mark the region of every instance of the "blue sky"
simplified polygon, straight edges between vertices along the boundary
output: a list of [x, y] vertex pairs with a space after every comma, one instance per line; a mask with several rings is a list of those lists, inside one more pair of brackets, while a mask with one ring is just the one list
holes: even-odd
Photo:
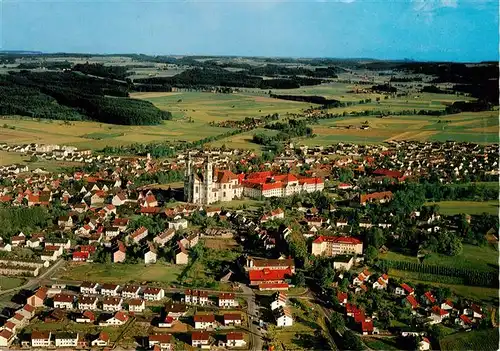
[[466, 61], [497, 60], [499, 45], [498, 16], [498, 2], [490, 0], [335, 0], [308, 1], [286, 0], [187, 0], [183, 1], [163, 0], [142, 1], [128, 0], [54, 0], [1, 0], [1, 50], [38, 50], [47, 52], [182, 54], [315, 57], [365, 57], [385, 59], [404, 59]]

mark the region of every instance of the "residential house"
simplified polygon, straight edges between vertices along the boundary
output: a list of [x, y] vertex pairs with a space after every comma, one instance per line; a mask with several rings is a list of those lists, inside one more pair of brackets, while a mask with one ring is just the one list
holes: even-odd
[[161, 247], [162, 247], [167, 243], [174, 237], [175, 233], [175, 229], [171, 228], [166, 230], [165, 230], [156, 236], [153, 240], [154, 243]]
[[109, 334], [106, 332], [100, 332], [98, 336], [94, 339], [91, 342], [91, 346], [96, 347], [105, 347], [109, 345]]
[[122, 241], [117, 241], [116, 247], [114, 248], [113, 253], [113, 262], [116, 263], [120, 263], [125, 261], [126, 257], [126, 248]]
[[291, 311], [288, 307], [281, 307], [274, 311], [276, 311], [276, 319], [277, 327], [283, 327], [292, 326], [293, 324], [293, 319]]
[[159, 346], [161, 350], [167, 350], [169, 351], [173, 349], [172, 344], [172, 335], [170, 334], [156, 334], [152, 335], [149, 335], [148, 339], [149, 343], [149, 347], [152, 348], [156, 345], [158, 345]]
[[188, 262], [189, 256], [187, 251], [181, 242], [180, 241], [177, 243], [177, 247], [175, 253], [175, 264], [180, 265], [184, 265], [188, 264]]
[[387, 289], [389, 278], [387, 274], [383, 274], [378, 278], [376, 282], [374, 282], [372, 286], [374, 290], [375, 289]]
[[195, 314], [193, 318], [194, 322], [194, 325], [195, 329], [211, 329], [215, 328], [216, 324], [215, 317], [213, 314]]
[[270, 307], [272, 311], [276, 310], [281, 307], [285, 307], [286, 306], [287, 298], [287, 294], [283, 292], [279, 291], [274, 294], [273, 295], [273, 300], [271, 303]]
[[150, 301], [157, 301], [163, 299], [165, 296], [165, 291], [161, 288], [153, 288], [149, 287], [144, 289], [143, 296], [145, 300]]
[[428, 291], [423, 294], [421, 299], [423, 304], [428, 306], [432, 306], [436, 303], [436, 299], [435, 298], [430, 291]]
[[120, 311], [118, 311], [111, 317], [104, 321], [99, 323], [100, 326], [120, 326], [124, 324], [128, 321], [129, 317], [127, 315]]
[[365, 283], [371, 275], [371, 273], [367, 270], [365, 269], [364, 271], [360, 273], [354, 278], [353, 283], [355, 285], [361, 285]]
[[143, 226], [136, 230], [128, 236], [129, 241], [130, 241], [137, 244], [148, 236], [148, 229]]
[[227, 326], [229, 325], [240, 326], [242, 322], [241, 314], [237, 313], [232, 313], [228, 314], [225, 314], [223, 315], [224, 325]]
[[74, 304], [74, 296], [72, 295], [65, 294], [59, 293], [61, 294], [56, 294], [53, 298], [53, 303], [55, 308], [68, 309], [72, 309]]
[[144, 258], [145, 264], [152, 264], [156, 263], [157, 257], [157, 251], [153, 244], [153, 243], [148, 241], [143, 251], [144, 251]]
[[206, 348], [210, 348], [210, 334], [206, 332], [194, 331], [196, 332], [192, 332], [191, 337], [191, 346], [194, 347]]
[[12, 343], [14, 341], [15, 335], [14, 333], [6, 329], [4, 329], [0, 331], [0, 347], [4, 347], [8, 348]]
[[114, 312], [122, 310], [123, 299], [120, 297], [106, 297], [103, 301], [103, 305], [102, 310], [110, 312]]
[[84, 295], [98, 295], [99, 285], [98, 283], [87, 282], [83, 282], [80, 286], [80, 293]]
[[439, 306], [433, 306], [431, 311], [429, 324], [434, 324], [441, 323], [445, 318], [449, 318], [449, 312], [440, 308]]
[[177, 231], [189, 228], [188, 227], [188, 221], [184, 218], [178, 218], [171, 221], [169, 221], [168, 224], [168, 229], [172, 229], [176, 231]]
[[405, 296], [408, 295], [413, 295], [414, 293], [414, 289], [405, 283], [404, 283], [397, 287], [395, 287], [394, 293], [397, 295]]
[[235, 298], [235, 294], [233, 293], [220, 293], [218, 297], [218, 304], [220, 308], [232, 308], [238, 306], [238, 302]]
[[428, 338], [424, 337], [423, 336], [418, 345], [418, 351], [425, 351], [430, 350], [431, 346], [430, 340]]
[[55, 337], [55, 346], [58, 347], [71, 347], [75, 348], [78, 344], [79, 337], [78, 333], [62, 332], [64, 333], [57, 333]]
[[173, 318], [176, 320], [185, 315], [187, 311], [187, 306], [186, 304], [178, 303], [173, 303], [165, 306], [165, 315]]
[[129, 285], [125, 285], [122, 290], [121, 292], [121, 296], [124, 298], [130, 299], [133, 298], [139, 298], [141, 291], [141, 287], [139, 286]]
[[77, 316], [75, 321], [78, 323], [94, 323], [96, 319], [95, 314], [90, 311], [86, 311], [81, 314], [82, 315]]
[[199, 233], [195, 232], [196, 233], [192, 233], [185, 237], [180, 240], [181, 244], [187, 249], [190, 249], [197, 245], [197, 244], [199, 241], [200, 236]]
[[409, 295], [403, 300], [405, 304], [409, 305], [413, 310], [417, 309], [419, 306], [419, 305], [414, 295]]
[[101, 290], [101, 295], [106, 296], [117, 296], [119, 295], [118, 291], [119, 291], [120, 286], [116, 284], [106, 283], [102, 285]]
[[95, 296], [80, 296], [78, 299], [78, 309], [81, 310], [90, 310], [92, 311], [97, 310], [97, 306], [98, 298]]
[[128, 301], [128, 308], [129, 312], [135, 312], [140, 313], [144, 312], [145, 308], [145, 301], [141, 299], [132, 299]]
[[348, 298], [348, 294], [346, 292], [338, 291], [337, 294], [337, 299], [339, 303], [341, 306], [345, 306], [347, 304]]
[[231, 332], [227, 334], [226, 335], [226, 339], [225, 346], [229, 348], [233, 347], [242, 348], [246, 346], [246, 342], [244, 338], [244, 334], [240, 332]]
[[187, 289], [185, 292], [184, 302], [187, 304], [199, 305], [203, 306], [208, 304], [208, 292], [204, 291]]
[[31, 334], [31, 347], [34, 348], [47, 348], [51, 346], [52, 342], [51, 340], [52, 334], [50, 331], [33, 331]]

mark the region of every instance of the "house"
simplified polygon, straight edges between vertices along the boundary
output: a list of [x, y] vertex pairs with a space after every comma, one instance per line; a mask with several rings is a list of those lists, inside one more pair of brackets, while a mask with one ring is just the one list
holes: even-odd
[[178, 218], [173, 221], [169, 221], [168, 224], [168, 229], [172, 229], [175, 231], [183, 230], [188, 228], [188, 221], [184, 218]]
[[126, 257], [126, 248], [122, 241], [117, 241], [116, 247], [114, 248], [113, 253], [113, 262], [116, 263], [120, 263], [125, 261]]
[[343, 255], [338, 255], [334, 256], [333, 261], [333, 266], [334, 270], [339, 271], [337, 270], [349, 271], [352, 267], [354, 263], [354, 256], [346, 254], [341, 254]]
[[147, 243], [144, 250], [144, 258], [145, 264], [152, 264], [156, 263], [157, 257], [157, 252], [152, 242], [147, 242]]
[[283, 327], [292, 326], [293, 324], [293, 319], [291, 311], [288, 307], [281, 307], [274, 311], [276, 311], [276, 319], [277, 327]]
[[466, 329], [470, 328], [473, 324], [473, 322], [467, 315], [463, 314], [461, 316], [454, 321], [461, 326], [465, 329]]
[[405, 296], [406, 295], [413, 295], [414, 293], [414, 289], [405, 283], [404, 283], [397, 287], [395, 287], [394, 293], [397, 295]]
[[361, 324], [361, 329], [362, 335], [369, 335], [374, 334], [375, 329], [372, 320], [369, 320], [363, 319], [360, 324]]
[[73, 228], [73, 220], [71, 216], [60, 216], [58, 219], [58, 226], [61, 227], [65, 229], [70, 229], [72, 226]]
[[4, 330], [0, 331], [0, 347], [9, 347], [13, 341], [15, 337], [15, 334], [10, 331], [6, 329], [2, 329]]
[[115, 284], [106, 283], [102, 285], [101, 290], [101, 295], [106, 296], [117, 296], [119, 295], [118, 291], [120, 287], [119, 285]]
[[141, 290], [141, 287], [132, 285], [125, 285], [122, 290], [121, 292], [121, 296], [124, 298], [129, 298], [127, 299], [134, 298], [136, 299], [139, 298]]
[[125, 231], [127, 228], [129, 223], [129, 219], [127, 218], [115, 218], [112, 223], [112, 226], [116, 227], [121, 231]]
[[94, 323], [96, 319], [94, 314], [90, 311], [84, 311], [80, 316], [76, 317], [76, 320], [74, 320], [78, 323]]
[[435, 304], [436, 303], [436, 299], [435, 298], [430, 291], [426, 291], [428, 292], [425, 292], [421, 299], [423, 304], [426, 305], [431, 306]]
[[105, 228], [105, 235], [108, 240], [116, 237], [120, 234], [120, 230], [119, 227], [109, 227]]
[[237, 326], [241, 325], [242, 321], [241, 314], [235, 313], [231, 313], [229, 314], [224, 314], [223, 316], [224, 324], [225, 326], [232, 325]]
[[99, 285], [98, 283], [84, 282], [80, 285], [80, 293], [84, 295], [97, 295], [98, 293]]
[[418, 351], [425, 351], [430, 350], [431, 344], [429, 339], [425, 337], [422, 337], [422, 338], [418, 345]]
[[144, 300], [140, 299], [130, 299], [128, 303], [128, 308], [129, 312], [135, 312], [142, 313], [145, 309], [145, 304]]
[[177, 244], [177, 248], [175, 252], [175, 264], [182, 265], [180, 264], [184, 265], [188, 264], [188, 258], [189, 258], [188, 254], [186, 250], [180, 241]]
[[272, 311], [276, 310], [281, 307], [285, 307], [286, 306], [287, 298], [287, 294], [283, 292], [279, 291], [280, 292], [276, 292], [273, 296], [273, 300], [271, 303], [270, 307]]
[[249, 281], [250, 279], [250, 285], [259, 285], [265, 283], [284, 283], [292, 277], [293, 273], [291, 269], [277, 269], [265, 268], [263, 269], [257, 269], [248, 271]]
[[143, 294], [144, 299], [148, 301], [157, 301], [163, 299], [165, 295], [165, 291], [161, 288], [153, 288], [149, 287], [144, 289]]
[[374, 282], [372, 286], [374, 290], [375, 289], [387, 289], [389, 278], [387, 274], [383, 274], [382, 276], [378, 278], [376, 282]]
[[208, 292], [204, 291], [187, 289], [185, 292], [184, 303], [189, 304], [199, 305], [203, 306], [208, 304]]
[[348, 298], [348, 294], [346, 292], [338, 291], [337, 294], [337, 299], [339, 303], [341, 306], [345, 306], [347, 303]]
[[454, 308], [454, 304], [449, 300], [447, 300], [443, 302], [440, 307], [445, 310], [453, 310]]
[[238, 306], [238, 302], [235, 298], [235, 294], [233, 293], [220, 293], [218, 297], [218, 304], [220, 308], [230, 308]]
[[158, 327], [161, 328], [171, 328], [173, 325], [175, 321], [175, 319], [171, 316], [166, 316], [163, 320], [158, 323]]
[[119, 311], [115, 313], [115, 315], [102, 322], [99, 323], [100, 326], [119, 326], [124, 324], [128, 321], [129, 317], [127, 315], [120, 311]]
[[191, 337], [191, 346], [193, 347], [210, 348], [210, 334], [206, 332], [194, 331], [196, 332], [192, 332]]
[[410, 306], [412, 309], [416, 309], [420, 306], [419, 305], [414, 295], [408, 295], [404, 300], [406, 304]]
[[64, 310], [58, 309], [54, 309], [45, 317], [44, 321], [47, 323], [57, 322], [61, 322], [66, 318], [66, 314]]
[[126, 193], [124, 192], [120, 192], [112, 197], [111, 204], [115, 206], [121, 206], [125, 204], [127, 202], [128, 198]]
[[471, 304], [470, 308], [466, 309], [467, 310], [463, 312], [465, 313], [466, 311], [468, 315], [472, 316], [472, 318], [477, 319], [475, 318], [480, 319], [484, 318], [484, 315], [481, 307], [476, 304]]
[[270, 214], [265, 214], [261, 217], [260, 222], [263, 223], [264, 223], [270, 220], [279, 219], [283, 219], [284, 217], [284, 211], [280, 208], [278, 208], [270, 212]]
[[78, 333], [62, 332], [64, 333], [57, 333], [55, 337], [55, 346], [58, 347], [76, 347], [78, 343], [79, 337]]
[[148, 229], [143, 226], [136, 230], [128, 236], [129, 241], [130, 241], [137, 244], [142, 240], [148, 236]]
[[91, 342], [91, 346], [96, 347], [104, 347], [108, 346], [109, 342], [109, 334], [106, 332], [100, 332], [97, 338], [93, 339]]
[[33, 331], [31, 334], [31, 347], [34, 348], [46, 348], [51, 346], [51, 339], [52, 335], [51, 332], [44, 331]]
[[181, 244], [187, 249], [190, 249], [197, 245], [197, 244], [199, 241], [200, 236], [199, 233], [195, 232], [185, 237], [180, 240]]
[[73, 295], [63, 294], [56, 294], [53, 298], [53, 303], [55, 308], [68, 309], [73, 309], [74, 297]]
[[112, 312], [119, 311], [122, 309], [123, 299], [120, 297], [106, 297], [103, 301], [103, 305], [102, 309], [105, 311]]
[[34, 317], [35, 313], [35, 308], [32, 306], [28, 304], [25, 304], [22, 308], [16, 311], [16, 313], [18, 313], [22, 315], [29, 320]]
[[175, 229], [171, 228], [166, 230], [165, 230], [156, 236], [153, 240], [154, 243], [161, 247], [162, 247], [167, 243], [174, 237], [175, 233]]
[[195, 329], [211, 329], [215, 328], [216, 324], [215, 317], [213, 314], [195, 314], [193, 318], [194, 322]]
[[72, 253], [72, 260], [76, 262], [86, 262], [89, 257], [89, 252], [77, 252], [77, 251]]
[[226, 335], [226, 347], [230, 348], [231, 347], [241, 347], [241, 348], [246, 346], [246, 342], [244, 339], [244, 334], [239, 332], [231, 332], [227, 334]]
[[355, 285], [361, 285], [365, 283], [371, 275], [371, 273], [367, 270], [365, 269], [364, 271], [360, 273], [354, 278], [353, 283]]
[[185, 315], [187, 311], [187, 308], [186, 304], [177, 303], [173, 303], [165, 306], [165, 315], [177, 319]]
[[386, 191], [384, 192], [377, 192], [369, 194], [364, 194], [360, 195], [360, 199], [359, 203], [364, 206], [368, 203], [376, 202], [381, 203], [385, 203], [393, 199], [393, 193], [390, 191]]
[[81, 310], [90, 310], [92, 311], [97, 310], [97, 306], [98, 298], [95, 296], [80, 296], [78, 299], [78, 309]]
[[161, 350], [168, 350], [168, 351], [172, 350], [172, 335], [170, 334], [155, 334], [153, 335], [149, 335], [148, 339], [149, 343], [149, 347], [152, 348], [156, 345], [158, 345], [159, 346]]

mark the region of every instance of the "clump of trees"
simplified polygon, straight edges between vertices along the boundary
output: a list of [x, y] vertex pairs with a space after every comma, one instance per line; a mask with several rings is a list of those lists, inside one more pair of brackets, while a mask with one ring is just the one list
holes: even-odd
[[102, 64], [98, 63], [91, 63], [87, 62], [83, 64], [76, 64], [73, 68], [73, 70], [86, 74], [102, 77], [114, 79], [125, 79], [127, 75], [127, 66], [106, 66]]

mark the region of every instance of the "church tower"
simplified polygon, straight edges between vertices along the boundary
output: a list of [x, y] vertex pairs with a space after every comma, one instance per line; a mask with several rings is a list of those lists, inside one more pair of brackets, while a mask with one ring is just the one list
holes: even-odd
[[205, 190], [205, 204], [209, 204], [212, 202], [212, 198], [213, 194], [212, 190], [213, 174], [212, 163], [210, 160], [210, 156], [208, 156], [206, 161], [205, 168], [204, 182]]
[[194, 180], [192, 176], [192, 170], [191, 157], [189, 151], [188, 153], [188, 157], [184, 181], [184, 200], [187, 202], [193, 202], [193, 190], [194, 184], [193, 182]]

